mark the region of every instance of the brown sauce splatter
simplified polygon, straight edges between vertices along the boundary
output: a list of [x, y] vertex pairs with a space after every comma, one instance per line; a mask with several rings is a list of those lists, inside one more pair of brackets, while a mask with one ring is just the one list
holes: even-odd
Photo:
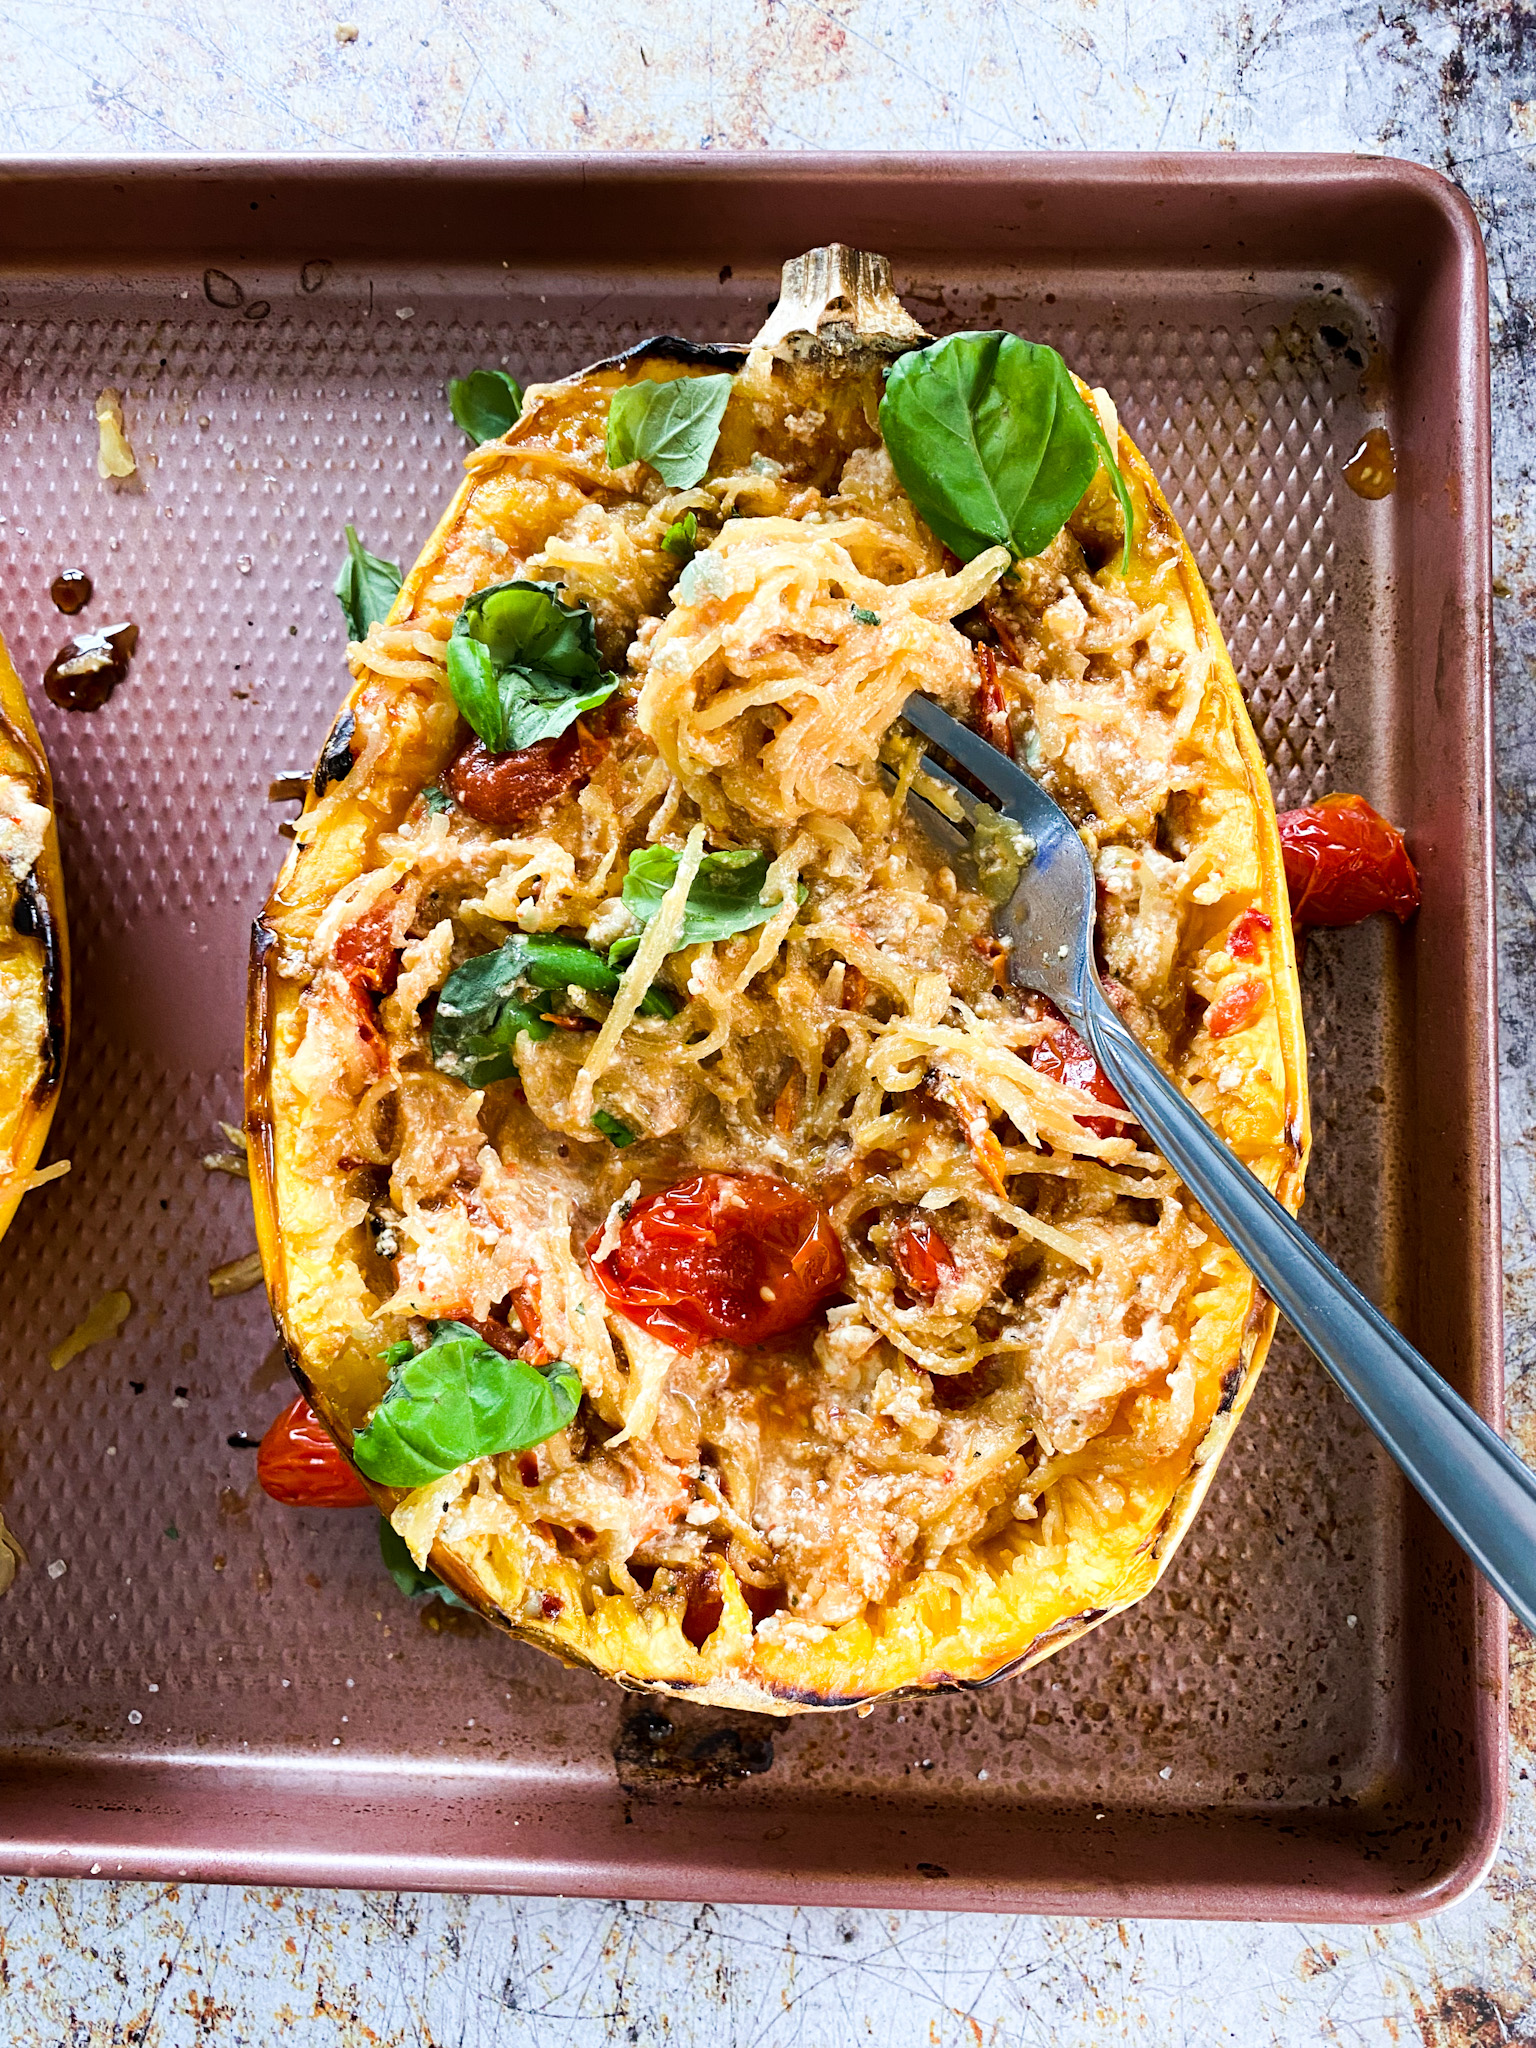
[[44, 671], [44, 688], [51, 702], [70, 711], [94, 711], [106, 704], [117, 684], [122, 681], [138, 642], [139, 628], [130, 621], [89, 633], [82, 633], [64, 644]]
[[50, 598], [60, 612], [72, 616], [82, 610], [93, 594], [93, 586], [89, 576], [83, 569], [65, 569], [54, 578], [50, 586]]
[[1395, 456], [1390, 436], [1385, 428], [1373, 427], [1367, 431], [1360, 445], [1344, 467], [1343, 474], [1348, 485], [1358, 496], [1370, 500], [1379, 500], [1391, 494], [1395, 488], [1397, 479]]

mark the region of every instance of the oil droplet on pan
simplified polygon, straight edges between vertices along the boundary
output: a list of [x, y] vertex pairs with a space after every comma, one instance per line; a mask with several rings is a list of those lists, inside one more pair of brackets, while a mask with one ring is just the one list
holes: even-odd
[[1344, 466], [1343, 474], [1348, 485], [1358, 496], [1370, 500], [1379, 500], [1391, 494], [1395, 488], [1397, 477], [1394, 450], [1386, 428], [1374, 427], [1367, 431], [1359, 447]]
[[90, 633], [82, 633], [64, 644], [45, 671], [44, 686], [48, 698], [60, 708], [73, 711], [94, 711], [102, 707], [125, 675], [139, 638], [139, 629], [133, 622], [125, 622]]
[[71, 616], [79, 612], [93, 595], [93, 586], [89, 576], [83, 569], [66, 569], [53, 579], [50, 588], [51, 600], [59, 611]]

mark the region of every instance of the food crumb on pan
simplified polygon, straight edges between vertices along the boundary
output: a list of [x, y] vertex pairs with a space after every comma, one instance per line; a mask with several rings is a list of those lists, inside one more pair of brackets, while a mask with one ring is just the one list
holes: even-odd
[[52, 1580], [57, 1580], [63, 1576], [67, 1570], [66, 1560], [56, 1559], [48, 1563], [46, 1568], [47, 1576]]
[[202, 1155], [201, 1163], [205, 1171], [223, 1173], [246, 1180], [250, 1179], [245, 1134], [240, 1128], [220, 1119], [219, 1127], [231, 1149], [227, 1151], [212, 1152]]
[[102, 1296], [75, 1327], [48, 1355], [51, 1370], [59, 1371], [88, 1347], [115, 1337], [121, 1329], [133, 1307], [131, 1296], [124, 1290], [112, 1290]]
[[214, 1299], [220, 1299], [250, 1291], [262, 1283], [263, 1275], [260, 1254], [254, 1251], [244, 1256], [214, 1269], [209, 1273], [209, 1284]]
[[335, 41], [340, 46], [350, 45], [358, 41], [360, 31], [357, 25], [343, 22], [335, 24], [334, 33]]
[[99, 435], [97, 461], [98, 473], [104, 479], [126, 479], [136, 475], [138, 466], [136, 456], [124, 430], [121, 394], [114, 387], [106, 387], [96, 398], [94, 409]]

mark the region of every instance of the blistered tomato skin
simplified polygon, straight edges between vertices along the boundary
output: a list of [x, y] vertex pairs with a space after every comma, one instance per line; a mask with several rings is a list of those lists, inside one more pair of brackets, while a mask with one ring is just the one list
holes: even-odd
[[371, 1497], [304, 1397], [300, 1396], [274, 1420], [263, 1438], [257, 1456], [257, 1480], [269, 1497], [284, 1505], [319, 1508], [346, 1508], [370, 1505]]
[[1335, 794], [1309, 806], [1279, 815], [1278, 822], [1293, 923], [1298, 927], [1347, 926], [1383, 910], [1405, 920], [1419, 908], [1420, 892], [1417, 873], [1400, 831], [1357, 794]]
[[393, 926], [396, 903], [394, 892], [387, 891], [373, 906], [344, 930], [336, 941], [334, 955], [339, 972], [362, 995], [392, 993], [399, 976], [399, 953], [393, 942]]
[[515, 752], [494, 754], [477, 739], [471, 741], [446, 771], [442, 781], [450, 796], [470, 817], [501, 832], [511, 833], [589, 774], [595, 756], [584, 746], [578, 727]]
[[930, 1305], [937, 1296], [945, 1278], [958, 1270], [949, 1243], [938, 1230], [922, 1216], [902, 1223], [892, 1244], [892, 1261], [907, 1292]]
[[[843, 1251], [827, 1215], [816, 1203], [782, 1180], [770, 1175], [704, 1173], [636, 1202], [619, 1231], [616, 1247], [592, 1268], [608, 1301], [631, 1320], [679, 1349], [690, 1349], [702, 1339], [720, 1340], [751, 1348], [792, 1331], [807, 1322], [842, 1284], [846, 1269]], [[588, 1243], [589, 1254], [599, 1243], [601, 1232]]]
[[[1126, 1109], [1125, 1103], [1082, 1037], [1063, 1019], [1032, 1049], [1028, 1060], [1034, 1070], [1063, 1085], [1079, 1090], [1107, 1108]], [[1128, 1119], [1086, 1116], [1076, 1119], [1083, 1127], [1101, 1138], [1129, 1135], [1135, 1128]]]

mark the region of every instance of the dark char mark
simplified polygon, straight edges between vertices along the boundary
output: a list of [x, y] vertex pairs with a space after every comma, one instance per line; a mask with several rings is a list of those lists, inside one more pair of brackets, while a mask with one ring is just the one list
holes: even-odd
[[356, 724], [355, 717], [350, 707], [340, 714], [323, 747], [313, 776], [313, 786], [316, 797], [321, 797], [332, 783], [344, 780], [351, 770], [354, 759], [351, 746]]
[[13, 928], [19, 937], [39, 939], [43, 947], [47, 1018], [42, 1053], [42, 1071], [33, 1092], [33, 1102], [41, 1106], [56, 1089], [62, 1074], [66, 1036], [66, 1021], [57, 931], [45, 896], [33, 872], [18, 887], [13, 914]]
[[771, 1737], [731, 1723], [679, 1729], [668, 1716], [650, 1707], [639, 1707], [623, 1719], [613, 1753], [618, 1781], [630, 1792], [657, 1791], [679, 1786], [720, 1787], [738, 1779], [767, 1772], [775, 1761]]
[[699, 343], [672, 335], [660, 335], [643, 340], [624, 352], [593, 364], [576, 375], [585, 375], [595, 371], [630, 367], [646, 360], [658, 358], [683, 365], [736, 372], [747, 362], [748, 350], [734, 345]]

